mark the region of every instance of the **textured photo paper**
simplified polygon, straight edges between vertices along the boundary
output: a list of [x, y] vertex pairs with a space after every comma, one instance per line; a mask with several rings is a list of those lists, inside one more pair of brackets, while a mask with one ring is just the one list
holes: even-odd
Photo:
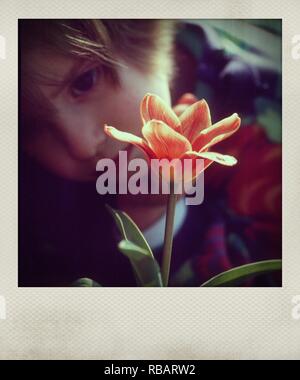
[[[147, 14], [134, 5], [118, 14], [104, 4], [91, 2], [85, 9], [80, 5], [69, 15], [67, 0], [62, 11], [49, 4], [39, 10], [6, 4], [6, 18], [1, 21], [0, 54], [4, 134], [2, 151], [4, 167], [2, 255], [0, 289], [0, 326], [3, 344], [1, 358], [52, 359], [227, 359], [298, 358], [300, 351], [298, 331], [299, 309], [299, 266], [296, 246], [297, 204], [291, 197], [297, 194], [297, 156], [296, 101], [299, 87], [296, 81], [300, 52], [295, 16], [297, 5], [291, 0], [289, 7], [269, 10], [254, 0], [250, 7], [225, 0], [220, 8], [212, 1], [202, 13], [193, 1], [188, 11], [176, 7], [171, 11], [168, 2], [160, 5], [159, 17], [148, 3]], [[271, 342], [275, 332], [278, 336], [278, 347]], [[78, 348], [89, 341], [84, 352]]]

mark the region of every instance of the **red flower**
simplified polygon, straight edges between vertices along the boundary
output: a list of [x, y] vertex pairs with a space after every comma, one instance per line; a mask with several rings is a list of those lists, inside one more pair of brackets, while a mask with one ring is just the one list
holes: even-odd
[[[105, 132], [110, 136], [120, 141], [131, 143], [142, 149], [149, 159], [169, 159], [167, 160], [192, 158], [194, 160], [200, 158], [204, 159], [204, 170], [213, 162], [217, 162], [223, 165], [231, 166], [236, 164], [237, 160], [231, 156], [209, 151], [211, 147], [230, 136], [239, 129], [240, 123], [240, 119], [236, 113], [212, 125], [211, 121], [210, 110], [205, 100], [199, 101], [191, 105], [179, 116], [167, 105], [163, 101], [160, 97], [148, 93], [143, 99], [141, 103], [140, 110], [143, 123], [142, 134], [143, 138], [126, 132], [120, 131], [111, 126], [105, 126]], [[200, 173], [193, 173], [194, 177]]]

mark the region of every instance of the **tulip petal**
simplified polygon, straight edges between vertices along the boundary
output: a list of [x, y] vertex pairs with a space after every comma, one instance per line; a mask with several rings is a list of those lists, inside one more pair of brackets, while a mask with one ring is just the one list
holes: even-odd
[[181, 122], [182, 130], [183, 135], [193, 144], [194, 141], [201, 131], [206, 129], [211, 126], [211, 120], [210, 111], [207, 103], [204, 99], [197, 102], [190, 106], [181, 114], [179, 118]]
[[119, 141], [124, 142], [130, 143], [136, 146], [142, 150], [150, 159], [155, 158], [155, 154], [147, 144], [142, 138], [137, 136], [130, 133], [121, 131], [111, 126], [109, 126], [105, 125], [104, 130], [106, 134], [115, 139]]
[[162, 121], [163, 122], [175, 130], [180, 130], [180, 123], [179, 119], [175, 113], [161, 98], [156, 95], [150, 94], [146, 94], [141, 103], [140, 111], [142, 119], [144, 124], [153, 119]]
[[148, 144], [155, 154], [158, 159], [163, 158], [173, 159], [174, 158], [179, 158], [187, 151], [191, 150], [191, 145], [187, 139], [179, 133], [167, 125], [163, 122], [159, 120], [150, 120], [142, 129], [142, 133]]
[[200, 134], [196, 139], [193, 144], [193, 151], [201, 151], [205, 150], [229, 137], [239, 129], [241, 120], [235, 112], [233, 115], [222, 120], [206, 129], [202, 130]]
[[204, 152], [200, 153], [192, 151], [187, 152], [185, 153], [192, 156], [197, 156], [197, 157], [210, 160], [226, 166], [232, 166], [236, 164], [237, 163], [237, 159], [232, 156], [220, 154], [221, 153], [211, 152]]
[[[207, 159], [203, 157], [198, 157], [198, 154], [193, 154], [198, 152], [188, 151], [181, 157], [181, 160], [190, 159], [191, 159], [195, 162], [192, 163], [192, 178], [196, 178], [199, 174], [208, 168], [214, 161]], [[198, 167], [198, 165], [196, 165], [196, 160], [197, 158], [202, 159], [204, 160], [203, 165], [203, 167]], [[190, 174], [186, 175], [185, 173], [186, 178], [189, 178]]]
[[173, 108], [173, 110], [177, 116], [180, 116], [189, 106], [190, 105], [182, 104], [176, 104]]
[[191, 105], [198, 101], [198, 98], [192, 93], [185, 93], [179, 98], [176, 104], [176, 105], [179, 104]]

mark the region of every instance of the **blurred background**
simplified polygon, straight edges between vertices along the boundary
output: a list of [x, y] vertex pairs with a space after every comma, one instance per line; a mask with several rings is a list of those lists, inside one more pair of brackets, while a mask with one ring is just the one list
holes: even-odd
[[[205, 202], [215, 205], [222, 213], [226, 221], [226, 244], [235, 257], [240, 257], [240, 264], [256, 260], [281, 258], [282, 226], [282, 152], [281, 148], [282, 114], [282, 25], [281, 20], [273, 19], [207, 20], [183, 20], [177, 38], [176, 51], [178, 67], [173, 89], [173, 100], [175, 104], [182, 93], [191, 92], [200, 99], [205, 98], [210, 106], [213, 123], [236, 112], [240, 115], [242, 122], [240, 130], [229, 139], [217, 145], [217, 152], [234, 155], [238, 160], [238, 166], [228, 169], [219, 165], [213, 165], [205, 173]], [[259, 281], [255, 285], [269, 286], [280, 285], [281, 281], [279, 276]], [[209, 255], [201, 258], [196, 265], [199, 272], [208, 259]]]
[[244, 125], [258, 121], [265, 130], [272, 141], [281, 142], [281, 65], [281, 35], [282, 31], [281, 20], [266, 19], [236, 20], [211, 20], [183, 20], [177, 40], [177, 54], [178, 70], [173, 95], [174, 102], [184, 92], [191, 92], [200, 98], [204, 98], [213, 106], [215, 119], [219, 119], [233, 112], [238, 112], [243, 119]]

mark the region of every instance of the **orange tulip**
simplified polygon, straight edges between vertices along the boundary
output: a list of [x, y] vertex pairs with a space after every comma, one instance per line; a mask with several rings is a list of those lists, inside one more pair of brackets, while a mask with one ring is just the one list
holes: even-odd
[[[199, 158], [204, 160], [203, 170], [207, 168], [211, 163], [215, 162], [229, 166], [235, 165], [237, 161], [234, 157], [209, 151], [209, 149], [219, 142], [229, 137], [239, 129], [240, 125], [240, 118], [236, 113], [212, 125], [209, 107], [205, 100], [199, 101], [191, 105], [179, 116], [157, 95], [150, 94], [146, 94], [141, 103], [140, 110], [143, 123], [142, 132], [142, 137], [118, 130], [111, 126], [105, 126], [104, 130], [110, 136], [120, 141], [133, 144], [144, 151], [144, 152], [149, 159], [161, 159], [165, 158], [169, 160], [178, 159], [183, 160], [188, 158], [195, 160]], [[194, 177], [200, 173], [194, 173]]]

